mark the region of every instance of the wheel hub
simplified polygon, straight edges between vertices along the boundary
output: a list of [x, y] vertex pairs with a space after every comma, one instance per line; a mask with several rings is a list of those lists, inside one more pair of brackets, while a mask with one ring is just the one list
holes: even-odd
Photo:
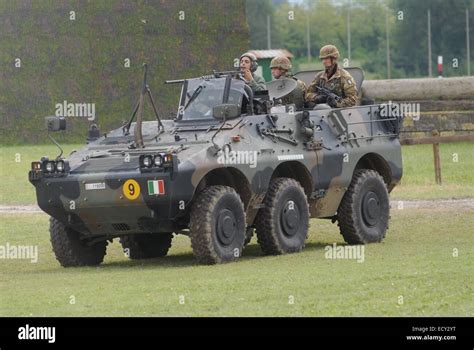
[[284, 235], [289, 237], [295, 235], [298, 230], [300, 222], [300, 214], [299, 210], [294, 201], [290, 200], [285, 204], [280, 216], [280, 220]]
[[375, 226], [378, 222], [381, 210], [379, 197], [375, 192], [369, 191], [364, 196], [362, 202], [362, 216], [366, 224], [370, 226]]
[[235, 216], [231, 210], [227, 209], [224, 209], [219, 212], [217, 219], [216, 231], [218, 240], [222, 245], [227, 246], [232, 243], [236, 232], [236, 227], [237, 225]]

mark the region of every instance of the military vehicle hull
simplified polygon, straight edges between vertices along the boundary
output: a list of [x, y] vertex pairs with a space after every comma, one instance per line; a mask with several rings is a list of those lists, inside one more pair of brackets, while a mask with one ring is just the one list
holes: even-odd
[[[335, 109], [319, 104], [315, 109], [297, 110], [294, 105], [281, 105], [267, 93], [254, 95], [242, 80], [233, 78], [231, 74], [201, 77], [184, 81], [177, 117], [173, 120], [161, 121], [146, 81], [146, 68], [142, 93], [128, 124], [92, 141], [81, 150], [74, 151], [66, 158], [49, 159], [44, 156], [40, 162], [33, 162], [28, 179], [35, 186], [39, 207], [51, 216], [50, 232], [54, 253], [63, 266], [97, 265], [105, 256], [107, 242], [119, 236], [124, 250], [133, 259], [165, 256], [170, 246], [173, 233], [189, 234], [195, 256], [202, 263], [218, 263], [237, 260], [255, 228], [259, 244], [265, 254], [293, 253], [302, 250], [308, 232], [309, 218], [327, 218], [337, 222], [346, 242], [353, 244], [381, 242], [388, 227], [389, 213], [388, 194], [402, 178], [402, 162], [399, 135], [401, 119], [392, 115], [384, 104]], [[142, 122], [144, 94], [149, 95], [158, 121]], [[66, 122], [47, 117], [48, 130], [59, 130]]]
[[[124, 137], [120, 128], [88, 145], [84, 150], [74, 152], [69, 156], [70, 172], [65, 177], [42, 177], [32, 182], [36, 189], [38, 204], [42, 210], [67, 225], [84, 234], [116, 236], [125, 233], [156, 232], [168, 232], [186, 229], [188, 209], [199, 185], [213, 176], [231, 176], [237, 181], [246, 206], [248, 225], [255, 215], [268, 188], [271, 179], [279, 174], [290, 174], [301, 182], [308, 197], [313, 218], [331, 217], [335, 215], [340, 201], [350, 184], [354, 171], [358, 165], [370, 166], [381, 172], [390, 192], [402, 177], [401, 147], [397, 136], [390, 136], [382, 122], [370, 122], [370, 114], [378, 110], [378, 105], [334, 110], [309, 111], [310, 118], [315, 124], [315, 140], [323, 140], [317, 149], [308, 149], [298, 130], [296, 115], [284, 115], [274, 114], [275, 122], [271, 123], [269, 115], [246, 116], [230, 121], [213, 142], [219, 144], [229, 144], [232, 151], [237, 153], [233, 160], [230, 156], [222, 162], [211, 143], [211, 138], [217, 128], [216, 122], [212, 120], [192, 126], [177, 122], [165, 121], [165, 125], [173, 134], [162, 135], [158, 143], [155, 138], [145, 143], [145, 148], [141, 150], [129, 150], [128, 146], [134, 136]], [[174, 153], [177, 160], [177, 169], [155, 172], [140, 172], [139, 156], [158, 152]], [[260, 134], [256, 125], [261, 129], [286, 128], [289, 133], [277, 133], [286, 140]], [[138, 184], [140, 193], [136, 198], [126, 195], [127, 190], [123, 184], [132, 179]], [[148, 181], [163, 180], [163, 193], [155, 194], [148, 189]], [[145, 122], [144, 127], [144, 139], [150, 138], [154, 135], [145, 131], [155, 129], [154, 122]], [[356, 124], [345, 126], [338, 124], [342, 119]], [[240, 141], [231, 141], [234, 136], [239, 136]], [[174, 135], [178, 135], [182, 141], [175, 141]], [[202, 129], [210, 131], [202, 135]]]

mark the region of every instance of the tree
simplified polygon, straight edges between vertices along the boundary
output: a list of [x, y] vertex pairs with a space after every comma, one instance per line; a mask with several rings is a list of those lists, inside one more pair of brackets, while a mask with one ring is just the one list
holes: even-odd
[[251, 49], [268, 49], [267, 31], [267, 16], [270, 16], [271, 48], [280, 48], [281, 43], [280, 36], [280, 27], [276, 23], [274, 18], [275, 8], [271, 0], [246, 0], [246, 12], [250, 33], [250, 41]]
[[[393, 13], [403, 15], [403, 20], [396, 20], [393, 30], [393, 46], [397, 49], [393, 51], [393, 60], [395, 67], [404, 71], [410, 76], [428, 76], [428, 37], [427, 12], [430, 8], [431, 16], [431, 26], [432, 66], [434, 71], [436, 65], [437, 55], [443, 55], [445, 64], [444, 75], [458, 75], [465, 74], [466, 43], [465, 22], [465, 9], [470, 9], [471, 15], [474, 10], [474, 0], [460, 0], [456, 1], [442, 0], [427, 0], [422, 2], [406, 0], [393, 0], [390, 4]], [[459, 68], [452, 67], [453, 59], [457, 59], [459, 63]]]

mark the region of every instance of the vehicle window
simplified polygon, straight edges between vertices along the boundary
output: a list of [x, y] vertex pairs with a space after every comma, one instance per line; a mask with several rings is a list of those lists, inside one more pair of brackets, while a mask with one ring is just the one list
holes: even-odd
[[[180, 100], [185, 102], [179, 107], [182, 112], [181, 120], [212, 119], [212, 111], [213, 107], [223, 103], [225, 84], [225, 78], [207, 79], [192, 79], [188, 80], [187, 89], [181, 93], [186, 95]], [[240, 107], [242, 103], [242, 98], [244, 86], [244, 81], [232, 80], [228, 103], [236, 104]]]

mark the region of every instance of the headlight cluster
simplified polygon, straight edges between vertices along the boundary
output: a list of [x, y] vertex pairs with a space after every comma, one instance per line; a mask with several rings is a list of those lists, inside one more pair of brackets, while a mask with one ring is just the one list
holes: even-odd
[[69, 173], [70, 169], [68, 161], [62, 159], [58, 160], [50, 160], [46, 157], [44, 157], [38, 162], [31, 162], [31, 169], [29, 173], [29, 177], [30, 181], [35, 181], [39, 180], [42, 176], [51, 177], [58, 177], [65, 176]]
[[49, 160], [45, 159], [40, 162], [32, 162], [31, 166], [31, 170], [37, 172], [42, 171], [46, 175], [63, 175], [69, 172], [69, 163], [65, 160]]
[[53, 161], [48, 160], [48, 161], [43, 162], [43, 169], [46, 175], [47, 174], [63, 174], [68, 170], [68, 166], [67, 162], [63, 160]]
[[139, 159], [140, 169], [143, 171], [156, 171], [172, 167], [173, 165], [173, 155], [171, 154], [159, 153], [151, 155], [151, 154], [140, 155]]

